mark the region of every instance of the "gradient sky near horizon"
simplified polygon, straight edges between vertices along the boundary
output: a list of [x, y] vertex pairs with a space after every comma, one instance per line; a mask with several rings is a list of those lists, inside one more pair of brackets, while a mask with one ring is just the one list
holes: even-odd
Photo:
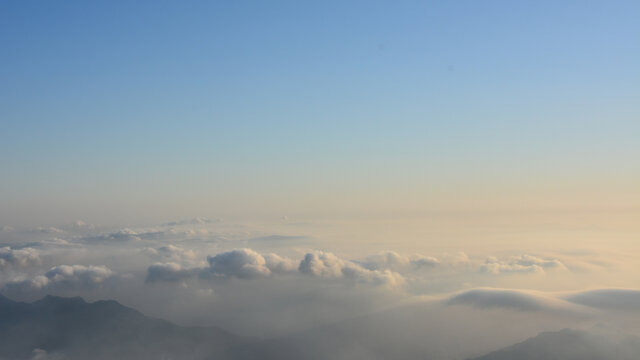
[[0, 7], [0, 225], [49, 223], [82, 219], [104, 222], [137, 219], [143, 221], [204, 215], [387, 214], [456, 211], [496, 213], [561, 211], [623, 213], [625, 226], [632, 226], [640, 208], [640, 5], [635, 1], [463, 1], [437, 2], [403, 1], [241, 2], [95, 1], [5, 1]]
[[[16, 301], [35, 301], [48, 295], [117, 301], [146, 315], [186, 326], [214, 326], [271, 345], [280, 338], [301, 344], [302, 356], [342, 359], [469, 359], [524, 340], [545, 331], [610, 329], [614, 339], [640, 335], [640, 11], [639, 1], [40, 1], [0, 1], [0, 295]], [[22, 358], [64, 358], [76, 350], [51, 348], [47, 332], [47, 342]], [[628, 351], [616, 345], [613, 356]]]

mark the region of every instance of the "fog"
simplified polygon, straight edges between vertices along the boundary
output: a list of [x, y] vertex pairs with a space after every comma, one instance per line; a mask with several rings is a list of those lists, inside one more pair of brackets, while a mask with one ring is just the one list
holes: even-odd
[[[0, 233], [0, 292], [11, 300], [31, 302], [49, 295], [68, 297], [80, 296], [88, 301], [114, 300], [154, 318], [164, 319], [181, 326], [200, 326], [220, 328], [251, 340], [252, 348], [276, 358], [292, 357], [353, 359], [388, 358], [467, 359], [518, 343], [545, 331], [606, 329], [607, 334], [634, 336], [640, 328], [640, 291], [633, 288], [635, 262], [611, 254], [609, 248], [536, 252], [495, 246], [482, 251], [476, 246], [448, 248], [435, 246], [433, 252], [397, 252], [392, 245], [404, 249], [409, 245], [395, 238], [388, 240], [385, 251], [376, 251], [381, 244], [342, 251], [339, 241], [326, 240], [354, 233], [362, 224], [356, 221], [348, 231], [345, 222], [334, 224], [328, 221], [292, 225], [289, 220], [245, 223], [199, 218], [162, 222], [154, 226], [105, 227], [81, 222], [44, 226], [5, 228]], [[597, 286], [608, 281], [621, 286]], [[308, 347], [308, 355], [299, 353]]]

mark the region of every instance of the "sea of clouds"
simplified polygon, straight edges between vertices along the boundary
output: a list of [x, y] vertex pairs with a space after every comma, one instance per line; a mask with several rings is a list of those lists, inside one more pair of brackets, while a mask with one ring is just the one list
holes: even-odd
[[64, 296], [81, 296], [89, 300], [114, 299], [154, 317], [166, 319], [182, 325], [218, 326], [238, 334], [266, 338], [295, 335], [353, 321], [371, 322], [353, 334], [366, 332], [369, 339], [397, 339], [391, 346], [425, 346], [425, 337], [460, 358], [507, 345], [546, 330], [558, 330], [566, 327], [588, 328], [601, 324], [635, 334], [640, 328], [640, 291], [624, 286], [576, 288], [590, 277], [617, 276], [628, 268], [597, 252], [545, 252], [515, 251], [490, 253], [459, 251], [440, 253], [409, 253], [390, 250], [370, 252], [364, 246], [359, 253], [340, 251], [340, 244], [327, 245], [312, 227], [287, 225], [288, 218], [274, 224], [245, 224], [202, 218], [196, 218], [143, 227], [107, 228], [78, 221], [72, 224], [26, 228], [3, 226], [0, 232], [0, 293], [15, 300], [32, 301], [49, 294]]

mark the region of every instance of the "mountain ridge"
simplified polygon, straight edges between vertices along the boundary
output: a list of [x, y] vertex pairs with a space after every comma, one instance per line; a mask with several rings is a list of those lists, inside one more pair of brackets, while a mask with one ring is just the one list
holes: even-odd
[[549, 331], [540, 333], [521, 342], [470, 360], [511, 360], [515, 359], [522, 360], [636, 360], [640, 351], [640, 339], [632, 336], [612, 337], [588, 331], [564, 328], [558, 331]]
[[[149, 360], [154, 359], [217, 360], [246, 360], [250, 359], [273, 360], [375, 359], [432, 360], [465, 358], [462, 354], [455, 355], [442, 349], [429, 334], [421, 331], [413, 333], [413, 339], [406, 339], [407, 332], [401, 328], [412, 326], [408, 319], [420, 322], [429, 319], [419, 317], [418, 309], [411, 307], [378, 314], [378, 318], [365, 316], [312, 329], [286, 337], [261, 340], [235, 335], [217, 327], [182, 327], [165, 320], [149, 317], [114, 300], [100, 300], [90, 303], [79, 297], [62, 297], [49, 295], [30, 303], [14, 301], [0, 294], [0, 360], [18, 360], [31, 359], [34, 352], [43, 353], [55, 359], [81, 360], [88, 359]], [[640, 350], [640, 338], [613, 332], [603, 328], [597, 328], [589, 331], [570, 329], [543, 332], [520, 342], [469, 360], [636, 360]], [[396, 319], [394, 328], [381, 325], [391, 325], [390, 318]], [[421, 341], [425, 346], [412, 346], [414, 341]], [[395, 333], [396, 340], [387, 338]]]
[[164, 320], [148, 317], [136, 310], [125, 306], [113, 300], [103, 300], [88, 302], [79, 297], [67, 298], [49, 295], [31, 303], [13, 301], [3, 295], [0, 299], [0, 359], [27, 359], [35, 349], [41, 349], [52, 354], [59, 354], [66, 359], [188, 359], [198, 360], [214, 357], [218, 359], [231, 359], [237, 345], [246, 343], [248, 339], [237, 336], [215, 327], [181, 327]]

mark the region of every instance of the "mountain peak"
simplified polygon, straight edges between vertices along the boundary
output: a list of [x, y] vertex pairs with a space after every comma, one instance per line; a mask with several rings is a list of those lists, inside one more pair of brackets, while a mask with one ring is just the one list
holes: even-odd
[[543, 332], [522, 342], [474, 359], [475, 360], [510, 360], [514, 359], [525, 360], [545, 360], [549, 359], [578, 360], [588, 359], [593, 360], [628, 360], [637, 359], [637, 355], [640, 351], [640, 341], [634, 338], [617, 336], [607, 337], [583, 330], [569, 329], [563, 329], [558, 331]]
[[83, 298], [78, 296], [74, 297], [63, 297], [51, 295], [47, 295], [39, 300], [33, 303], [35, 304], [54, 305], [65, 304], [69, 304], [69, 305], [73, 304], [75, 305], [86, 304], [86, 302]]
[[177, 359], [184, 358], [202, 360], [212, 358], [228, 360], [227, 353], [234, 351], [236, 345], [244, 343], [245, 339], [230, 334], [218, 328], [200, 328], [182, 327], [169, 322], [148, 317], [113, 300], [103, 300], [89, 303], [80, 297], [63, 297], [48, 295], [37, 301], [30, 303], [16, 303], [17, 305], [0, 306], [0, 358], [21, 359], [32, 358], [33, 349], [41, 349], [58, 354], [62, 358], [73, 360], [96, 359], [149, 359], [168, 358]]

